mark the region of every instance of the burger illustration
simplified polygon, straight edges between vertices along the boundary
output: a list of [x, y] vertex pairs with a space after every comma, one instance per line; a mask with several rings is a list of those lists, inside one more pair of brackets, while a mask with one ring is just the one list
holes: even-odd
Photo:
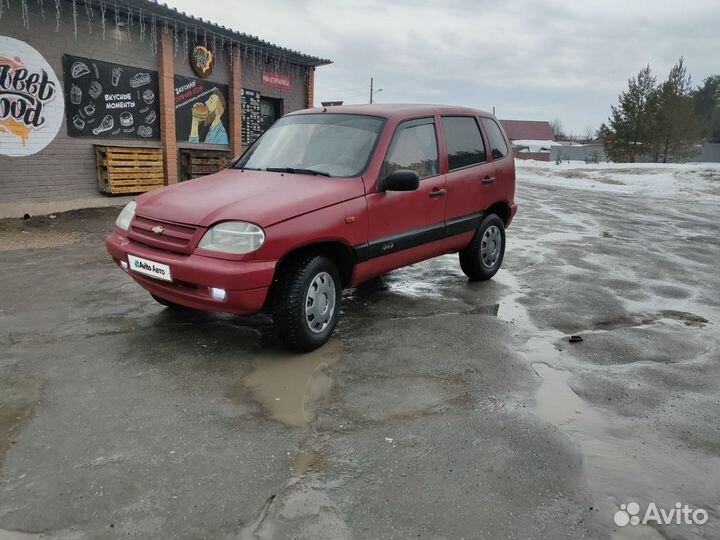
[[202, 142], [212, 144], [220, 144], [225, 145], [229, 144], [229, 138], [225, 127], [223, 121], [226, 109], [226, 101], [224, 95], [217, 88], [213, 88], [209, 93], [208, 98], [203, 102], [199, 101], [194, 104], [191, 109], [191, 114], [192, 122], [188, 142]]
[[202, 102], [198, 102], [193, 105], [192, 110], [192, 117], [197, 119], [199, 122], [203, 122], [207, 119], [209, 114], [209, 110], [206, 104]]

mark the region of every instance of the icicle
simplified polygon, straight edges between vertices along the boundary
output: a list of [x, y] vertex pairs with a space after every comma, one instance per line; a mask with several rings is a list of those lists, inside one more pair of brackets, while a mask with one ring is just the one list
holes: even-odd
[[213, 31], [212, 36], [212, 42], [211, 49], [213, 54], [216, 54], [216, 35]]
[[138, 15], [139, 19], [140, 37], [140, 41], [144, 43], [145, 35], [145, 30], [144, 17], [142, 9], [140, 9]]
[[184, 53], [184, 57], [188, 58], [188, 52], [189, 40], [187, 23], [185, 23], [184, 38], [184, 47], [183, 49]]
[[179, 50], [179, 33], [176, 19], [174, 22], [174, 56], [177, 57], [177, 54]]
[[233, 40], [230, 40], [228, 52], [230, 64], [231, 66], [233, 65], [234, 49], [234, 45], [232, 41]]
[[151, 33], [150, 31], [151, 50], [154, 56], [156, 56], [158, 51], [157, 44], [157, 33], [156, 18], [154, 13], [151, 18]]
[[40, 10], [41, 15], [43, 20], [45, 20], [46, 16], [45, 18], [44, 1], [45, 0], [38, 0], [38, 3]]
[[127, 24], [128, 42], [130, 42], [132, 38], [131, 29], [133, 22], [132, 11], [130, 6], [129, 3], [127, 7], [128, 11], [127, 20]]
[[106, 9], [105, 0], [99, 0], [100, 5], [101, 19], [102, 35], [104, 41], [106, 37], [106, 16], [105, 18]]
[[167, 18], [163, 18], [163, 35], [170, 37], [169, 34], [170, 30], [169, 26], [169, 22]]
[[74, 35], [75, 40], [77, 40], [77, 0], [72, 0], [73, 14]]
[[196, 45], [198, 41], [198, 35], [197, 26], [194, 25], [194, 45]]
[[208, 46], [207, 35], [207, 29], [205, 28], [204, 27], [203, 45], [203, 46], [207, 47]]
[[218, 56], [219, 60], [222, 60], [222, 55], [224, 47], [224, 36], [221, 36], [220, 39], [220, 47], [218, 51]]
[[0, 0], [0, 20], [2, 20], [2, 16], [4, 11], [4, 5], [3, 0]]
[[85, 9], [88, 25], [89, 32], [91, 35], [92, 31], [92, 21], [93, 17], [92, 4], [92, 0], [85, 0], [84, 5], [85, 3]]
[[29, 0], [21, 0], [21, 6], [23, 25], [26, 29], [29, 29], [29, 13], [27, 1]]
[[60, 22], [62, 14], [62, 9], [61, 0], [54, 0], [56, 12], [56, 32], [58, 32], [60, 27]]

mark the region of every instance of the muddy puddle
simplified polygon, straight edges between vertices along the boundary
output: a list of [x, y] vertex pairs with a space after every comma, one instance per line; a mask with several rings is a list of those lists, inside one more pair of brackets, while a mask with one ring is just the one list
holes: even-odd
[[338, 339], [332, 339], [329, 343], [317, 350], [303, 355], [281, 352], [265, 353], [252, 360], [253, 371], [241, 382], [250, 393], [253, 400], [257, 402], [269, 416], [287, 426], [294, 427], [309, 425], [316, 417], [318, 408], [329, 395], [333, 387], [333, 382], [328, 372], [328, 368], [340, 359], [343, 347]]
[[16, 373], [0, 371], [0, 468], [3, 463], [7, 452], [16, 444], [22, 430], [32, 417], [34, 408], [41, 396], [41, 385], [39, 381]]

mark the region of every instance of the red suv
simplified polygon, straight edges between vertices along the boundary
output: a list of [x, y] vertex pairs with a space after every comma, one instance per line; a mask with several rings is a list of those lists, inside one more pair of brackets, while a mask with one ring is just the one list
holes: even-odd
[[461, 268], [471, 280], [488, 280], [498, 271], [504, 256], [505, 230], [516, 212], [514, 162], [506, 136], [492, 114], [460, 107], [413, 105], [372, 105], [323, 108], [299, 111], [281, 118], [227, 170], [142, 195], [123, 209], [106, 244], [115, 262], [163, 305], [237, 314], [271, 313], [280, 337], [292, 348], [303, 351], [313, 350], [328, 341], [338, 321], [341, 290], [392, 270], [446, 253], [458, 252]]

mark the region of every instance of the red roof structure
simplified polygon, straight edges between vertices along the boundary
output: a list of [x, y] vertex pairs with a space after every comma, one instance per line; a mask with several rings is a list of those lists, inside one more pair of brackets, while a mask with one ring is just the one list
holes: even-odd
[[499, 120], [508, 137], [511, 141], [516, 140], [555, 140], [553, 129], [549, 122], [545, 121], [504, 120]]

